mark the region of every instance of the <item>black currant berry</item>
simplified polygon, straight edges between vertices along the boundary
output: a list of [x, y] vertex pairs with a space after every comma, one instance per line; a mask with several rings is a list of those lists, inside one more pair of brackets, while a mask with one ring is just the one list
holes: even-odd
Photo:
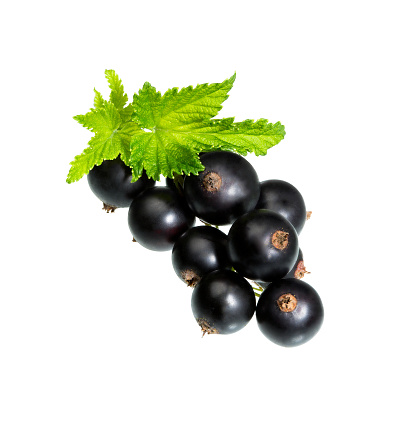
[[[297, 259], [293, 267], [292, 268], [283, 278], [291, 278], [302, 279], [308, 272], [305, 267], [303, 255], [303, 254], [300, 248], [299, 251]], [[258, 284], [260, 286], [264, 289], [269, 285], [269, 282], [265, 282], [259, 281]]]
[[168, 187], [160, 187], [148, 188], [132, 201], [128, 214], [128, 224], [135, 241], [149, 249], [157, 251], [164, 251], [172, 249], [175, 242], [186, 230], [194, 225], [195, 217], [188, 207], [184, 199]]
[[260, 186], [256, 171], [244, 157], [231, 152], [220, 151], [205, 153], [200, 156], [200, 160], [205, 167], [204, 171], [200, 172], [197, 176], [193, 175], [187, 176], [184, 181], [184, 195], [190, 208], [201, 220], [214, 225], [224, 225], [232, 223], [238, 217], [254, 208], [259, 198]]
[[254, 292], [249, 282], [237, 273], [230, 270], [217, 270], [204, 276], [194, 290], [192, 294], [191, 304], [193, 314], [203, 333], [214, 334], [228, 334], [236, 332], [244, 327], [251, 319], [254, 314], [256, 306], [256, 302]]
[[301, 345], [310, 340], [319, 330], [323, 322], [324, 316], [324, 311], [322, 302], [316, 290], [303, 281], [293, 278], [288, 278], [273, 282], [263, 291], [258, 301], [256, 312], [256, 316], [259, 328], [266, 337], [273, 342], [281, 346], [290, 347]]
[[256, 206], [257, 209], [268, 209], [281, 214], [294, 226], [298, 234], [300, 233], [304, 226], [307, 217], [307, 213], [304, 200], [301, 194], [294, 186], [287, 182], [280, 180], [267, 180], [260, 183], [260, 197]]
[[132, 183], [132, 173], [131, 168], [126, 165], [118, 155], [118, 158], [111, 160], [104, 160], [101, 165], [93, 167], [87, 176], [89, 185], [92, 191], [104, 204], [104, 209], [112, 212], [119, 207], [129, 207], [134, 197], [147, 188], [154, 186], [155, 181], [147, 177], [145, 173], [136, 181]]
[[299, 249], [297, 233], [293, 226], [281, 215], [275, 212], [268, 210], [261, 209], [254, 210], [238, 218], [232, 225], [228, 234], [228, 250], [233, 267], [244, 277], [258, 281], [270, 282], [284, 277], [292, 268], [297, 258]]
[[203, 276], [212, 271], [219, 269], [229, 269], [232, 267], [228, 254], [227, 245], [228, 239], [226, 234], [214, 227], [208, 226], [197, 226], [189, 229], [175, 242], [172, 252], [172, 265], [178, 277], [188, 285], [192, 287], [196, 286]]

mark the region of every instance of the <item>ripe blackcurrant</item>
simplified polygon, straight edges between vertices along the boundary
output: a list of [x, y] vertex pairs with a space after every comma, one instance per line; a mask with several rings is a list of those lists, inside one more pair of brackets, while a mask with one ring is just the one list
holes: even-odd
[[281, 278], [287, 274], [293, 266], [297, 258], [299, 249], [298, 242], [298, 237], [295, 229], [283, 216], [275, 212], [263, 209], [254, 210], [238, 218], [231, 227], [228, 234], [228, 251], [234, 268], [244, 277], [258, 281], [270, 282]]
[[145, 173], [136, 181], [132, 183], [132, 175], [131, 168], [126, 165], [119, 156], [113, 160], [104, 160], [101, 165], [92, 168], [87, 176], [89, 185], [93, 193], [102, 201], [107, 212], [112, 212], [119, 207], [129, 207], [134, 197], [147, 188], [154, 186], [155, 181], [147, 177]]
[[254, 208], [259, 198], [260, 186], [256, 171], [245, 158], [235, 153], [223, 151], [205, 153], [200, 156], [200, 160], [205, 167], [204, 171], [200, 172], [198, 176], [191, 175], [184, 178], [184, 195], [190, 208], [201, 220], [214, 225], [224, 225], [232, 223], [238, 217]]
[[226, 234], [214, 227], [208, 226], [198, 226], [188, 229], [175, 243], [172, 252], [172, 264], [175, 271], [179, 278], [193, 288], [205, 274], [218, 269], [231, 269], [231, 263], [228, 254], [227, 245], [228, 239]]
[[192, 296], [191, 303], [193, 314], [203, 333], [229, 334], [237, 331], [243, 328], [251, 319], [255, 311], [256, 303], [254, 292], [249, 282], [237, 273], [230, 270], [216, 270], [204, 276], [194, 290]]
[[135, 241], [149, 249], [157, 251], [164, 251], [172, 249], [175, 242], [186, 230], [194, 225], [195, 217], [188, 207], [184, 199], [168, 187], [157, 186], [144, 191], [132, 201], [128, 214], [128, 224]]
[[323, 322], [324, 314], [323, 304], [316, 290], [308, 284], [303, 281], [293, 278], [288, 278], [273, 282], [263, 291], [257, 303], [256, 316], [259, 328], [266, 337], [273, 342], [281, 346], [290, 347], [301, 345], [310, 340], [319, 330]]
[[307, 217], [307, 213], [304, 200], [301, 194], [294, 186], [287, 182], [280, 180], [267, 180], [260, 183], [260, 196], [256, 208], [259, 209], [268, 209], [279, 213], [285, 217], [295, 228], [298, 234], [300, 233], [304, 226]]

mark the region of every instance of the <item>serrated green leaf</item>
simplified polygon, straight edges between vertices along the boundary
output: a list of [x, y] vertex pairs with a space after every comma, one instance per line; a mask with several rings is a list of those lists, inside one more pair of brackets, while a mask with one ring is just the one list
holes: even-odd
[[130, 164], [134, 173], [132, 181], [137, 179], [145, 168], [147, 175], [158, 181], [160, 176], [173, 177], [173, 173], [196, 173], [203, 168], [198, 158], [198, 153], [206, 147], [211, 147], [206, 143], [201, 144], [188, 134], [188, 130], [195, 124], [201, 124], [216, 115], [221, 108], [221, 104], [228, 98], [228, 92], [232, 88], [236, 75], [218, 84], [202, 84], [195, 87], [190, 86], [182, 89], [172, 88], [162, 95], [149, 83], [145, 83], [139, 93], [134, 95], [132, 120], [151, 132], [136, 133], [131, 142], [131, 153]]
[[153, 133], [142, 131], [132, 137], [130, 149], [131, 151], [130, 165], [132, 169], [133, 176], [132, 181], [137, 180], [145, 169], [147, 175], [155, 180], [160, 180], [160, 175], [172, 178], [174, 173], [185, 174], [201, 171], [203, 167], [198, 157], [198, 151], [192, 147], [190, 139], [186, 141], [181, 137], [180, 139], [172, 133], [161, 131]]
[[138, 124], [142, 127], [146, 129], [150, 129], [154, 128], [157, 124], [159, 114], [161, 106], [161, 93], [157, 92], [155, 88], [148, 82], [145, 82], [143, 86], [139, 91], [139, 93], [134, 95], [133, 99], [132, 108], [133, 106], [132, 120]]
[[140, 127], [131, 121], [127, 123], [121, 124], [121, 118], [114, 104], [110, 102], [104, 101], [104, 107], [96, 109], [92, 109], [88, 114], [79, 116], [78, 121], [86, 127], [95, 132], [95, 136], [89, 141], [89, 146], [70, 163], [71, 167], [67, 177], [67, 182], [70, 183], [79, 180], [95, 166], [101, 164], [103, 160], [111, 160], [121, 154], [121, 159], [128, 165], [130, 157], [130, 142], [133, 134], [140, 131]]
[[163, 107], [158, 127], [167, 129], [171, 128], [176, 129], [187, 124], [195, 122], [202, 122], [213, 117], [218, 114], [222, 107], [222, 103], [228, 98], [228, 93], [231, 89], [236, 78], [236, 73], [232, 77], [219, 84], [205, 84], [197, 85], [194, 89], [190, 86], [179, 91], [175, 88], [168, 90], [163, 97]]
[[104, 106], [104, 100], [101, 94], [95, 88], [94, 90], [95, 94], [94, 103], [95, 108], [100, 108]]
[[175, 130], [156, 129], [152, 132], [140, 132], [134, 135], [131, 141], [131, 154], [130, 163], [133, 173], [133, 180], [138, 179], [145, 168], [147, 175], [158, 181], [161, 175], [172, 178], [174, 173], [197, 174], [204, 169], [198, 157], [198, 153], [220, 150], [234, 151], [242, 155], [253, 152], [257, 155], [265, 155], [268, 149], [280, 142], [285, 136], [284, 126], [278, 122], [274, 124], [270, 123], [265, 119], [261, 119], [255, 122], [251, 120], [235, 123], [233, 117], [220, 120], [211, 120], [200, 123], [188, 124], [184, 127], [179, 127]]
[[108, 81], [111, 91], [109, 100], [114, 104], [118, 111], [121, 111], [124, 107], [128, 100], [128, 97], [124, 90], [121, 79], [117, 75], [114, 70], [109, 69], [105, 71], [105, 75]]
[[233, 118], [227, 118], [219, 120], [210, 120], [220, 111], [222, 102], [226, 99], [235, 79], [235, 75], [219, 84], [204, 84], [179, 90], [174, 88], [161, 95], [150, 83], [146, 82], [138, 94], [134, 95], [132, 119], [146, 130], [133, 136], [131, 143], [130, 165], [133, 171], [133, 180], [137, 179], [145, 168], [147, 174], [155, 180], [159, 180], [160, 176], [173, 177], [173, 173], [197, 174], [204, 169], [198, 158], [199, 152], [206, 152], [214, 150], [223, 150], [234, 151], [245, 156], [249, 152], [253, 152], [257, 155], [265, 155], [267, 149], [277, 144], [285, 136], [284, 128], [280, 123], [270, 124], [266, 119], [261, 119], [255, 122], [251, 120], [235, 123]]
[[105, 101], [99, 92], [95, 90], [94, 108], [84, 115], [78, 115], [73, 118], [82, 125], [95, 133], [86, 149], [72, 161], [66, 182], [74, 182], [89, 172], [94, 165], [101, 164], [104, 159], [114, 159], [120, 154], [123, 161], [132, 168], [132, 181], [137, 180], [144, 170], [155, 180], [159, 180], [161, 175], [172, 178], [176, 174], [197, 174], [204, 169], [197, 155], [201, 152], [225, 150], [245, 155], [249, 152], [264, 156], [268, 149], [281, 141], [285, 135], [284, 126], [278, 122], [273, 125], [263, 118], [257, 121], [249, 120], [235, 123], [234, 118], [212, 119], [220, 110], [235, 80], [236, 74], [219, 84], [202, 84], [195, 87], [190, 86], [182, 89], [172, 88], [162, 95], [147, 81], [134, 97], [131, 104], [126, 105], [128, 99], [118, 75], [112, 70], [105, 71], [111, 92], [109, 101]]
[[70, 163], [71, 165], [67, 178], [67, 182], [69, 183], [79, 180], [95, 166], [101, 164], [103, 160], [110, 160], [115, 158], [120, 154], [122, 159], [128, 166], [130, 158], [130, 142], [133, 136], [136, 132], [140, 131], [140, 127], [131, 120], [133, 109], [132, 104], [125, 106], [128, 98], [124, 91], [123, 85], [117, 74], [112, 70], [106, 70], [105, 75], [107, 79], [111, 90], [109, 101], [105, 101], [101, 94], [95, 88], [94, 108], [84, 115], [78, 115], [73, 118], [95, 134], [88, 143], [88, 147]]
[[111, 131], [117, 128], [121, 124], [121, 119], [119, 114], [116, 108], [113, 104], [109, 102], [103, 101], [103, 106], [95, 109], [91, 109], [87, 114], [83, 115], [78, 115], [73, 118], [79, 122], [83, 126], [96, 133], [101, 134], [107, 134]]
[[121, 140], [116, 136], [111, 136], [106, 141], [102, 140], [95, 140], [90, 147], [88, 147], [70, 163], [71, 165], [67, 178], [67, 183], [71, 183], [79, 180], [86, 174], [96, 165], [100, 165], [105, 160], [111, 160], [116, 158], [121, 153]]
[[190, 133], [192, 138], [202, 144], [202, 142], [212, 146], [212, 150], [228, 150], [236, 152], [242, 155], [247, 155], [247, 153], [253, 153], [257, 156], [266, 155], [268, 149], [277, 144], [283, 139], [286, 133], [283, 125], [279, 122], [274, 124], [265, 119], [253, 120], [246, 120], [242, 122], [234, 123], [234, 118], [227, 118], [222, 120], [211, 120], [208, 124], [206, 123], [196, 128], [192, 127]]
[[236, 75], [235, 73], [232, 77], [219, 84], [204, 84], [198, 85], [194, 88], [191, 86], [184, 88], [179, 91], [178, 88], [169, 89], [163, 96], [147, 81], [139, 92], [139, 94], [134, 94], [132, 119], [143, 127], [150, 130], [156, 127], [160, 129], [173, 129], [194, 122], [201, 122], [215, 116], [222, 108], [221, 104], [228, 98], [228, 93], [233, 85]]

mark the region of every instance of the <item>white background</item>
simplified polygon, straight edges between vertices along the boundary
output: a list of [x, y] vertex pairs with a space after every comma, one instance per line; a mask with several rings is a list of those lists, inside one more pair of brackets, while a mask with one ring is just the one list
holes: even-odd
[[[399, 351], [399, 231], [398, 227], [399, 145], [399, 31], [396, 1], [246, 1], [82, 2], [10, 2], [1, 8], [1, 218], [0, 361], [0, 429], [24, 429], [199, 429], [292, 427], [298, 429], [395, 428], [398, 422]], [[154, 253], [132, 243], [127, 223], [127, 208], [107, 215], [88, 187], [86, 178], [69, 186], [65, 181], [71, 160], [84, 149], [91, 134], [71, 118], [92, 108], [94, 87], [108, 97], [104, 69], [116, 69], [130, 98], [148, 80], [162, 93], [169, 88], [223, 81], [237, 71], [236, 82], [218, 117], [235, 116], [237, 120], [264, 118], [286, 124], [287, 137], [264, 158], [249, 157], [262, 179], [277, 178], [291, 182], [301, 191], [312, 214], [299, 239], [310, 274], [304, 279], [318, 290], [325, 306], [325, 323], [316, 337], [304, 346], [290, 349], [273, 345], [259, 331], [255, 318], [237, 334], [202, 336], [190, 310], [190, 291], [173, 273], [169, 252]]]

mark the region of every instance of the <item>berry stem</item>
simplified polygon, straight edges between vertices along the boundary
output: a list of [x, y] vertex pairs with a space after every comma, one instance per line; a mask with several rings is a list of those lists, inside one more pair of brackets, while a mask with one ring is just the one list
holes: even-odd
[[219, 229], [219, 226], [217, 225], [213, 225], [209, 223], [205, 222], [205, 221], [200, 219], [200, 220], [204, 225], [216, 228], [217, 229]]
[[[253, 289], [254, 293], [256, 297], [260, 297], [260, 295], [261, 294], [258, 294], [263, 292], [263, 288], [255, 281], [253, 280], [249, 280], [250, 284]], [[231, 271], [236, 272], [236, 270], [232, 267], [231, 266]]]
[[264, 292], [263, 291], [263, 289], [256, 281], [250, 280], [250, 282], [252, 286], [254, 293], [256, 297], [260, 297], [260, 293]]

